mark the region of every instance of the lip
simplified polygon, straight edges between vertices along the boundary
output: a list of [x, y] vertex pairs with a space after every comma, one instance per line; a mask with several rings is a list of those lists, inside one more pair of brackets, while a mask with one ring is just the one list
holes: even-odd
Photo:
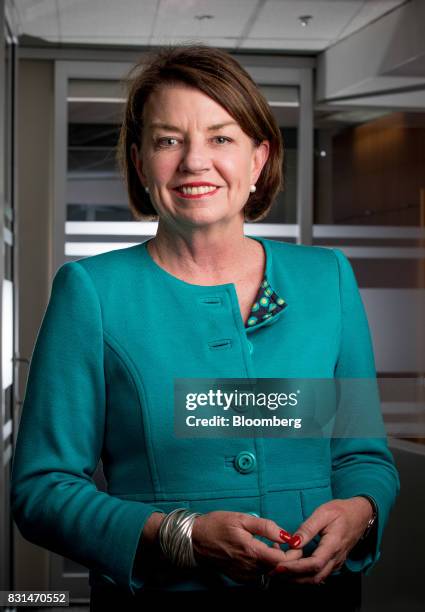
[[202, 181], [194, 181], [196, 182], [192, 182], [184, 183], [179, 185], [174, 189], [178, 189], [182, 187], [191, 187], [210, 186], [217, 187], [217, 185], [210, 182]]
[[[212, 196], [217, 193], [220, 188], [221, 187], [215, 186], [216, 188], [213, 190], [206, 193], [200, 194], [185, 194], [182, 192], [177, 188], [173, 189], [173, 191], [177, 194], [179, 198], [186, 199], [199, 199], [206, 198]], [[205, 183], [202, 185], [207, 186]], [[194, 186], [196, 185], [192, 185], [190, 186]]]

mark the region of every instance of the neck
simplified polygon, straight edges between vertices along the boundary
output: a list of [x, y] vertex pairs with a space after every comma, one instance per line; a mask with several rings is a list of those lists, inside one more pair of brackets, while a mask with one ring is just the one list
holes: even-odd
[[195, 282], [200, 280], [209, 284], [217, 284], [236, 281], [238, 277], [243, 277], [250, 260], [251, 246], [252, 240], [244, 236], [242, 223], [238, 227], [218, 228], [208, 228], [208, 232], [202, 228], [195, 228], [188, 232], [174, 229], [170, 231], [163, 223], [159, 222], [156, 237], [149, 242], [150, 252], [155, 261], [162, 267], [174, 275], [190, 279]]

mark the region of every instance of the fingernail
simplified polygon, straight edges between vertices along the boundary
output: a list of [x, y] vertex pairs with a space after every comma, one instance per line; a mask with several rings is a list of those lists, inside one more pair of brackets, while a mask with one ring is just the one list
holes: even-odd
[[295, 535], [289, 542], [290, 546], [293, 547], [297, 547], [300, 545], [301, 541], [301, 537], [299, 535]]
[[280, 567], [276, 568], [275, 572], [278, 573], [283, 573], [288, 571], [288, 569], [284, 566], [278, 566]]
[[291, 534], [286, 531], [282, 529], [279, 534], [281, 539], [288, 543], [289, 542], [293, 539], [292, 538]]

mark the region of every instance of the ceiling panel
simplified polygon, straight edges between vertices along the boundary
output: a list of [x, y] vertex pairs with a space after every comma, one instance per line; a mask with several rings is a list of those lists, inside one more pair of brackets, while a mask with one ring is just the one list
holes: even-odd
[[234, 39], [242, 35], [257, 5], [257, 0], [162, 0], [159, 5], [158, 13], [153, 33], [154, 37], [160, 36], [175, 37], [186, 37], [208, 39]]
[[139, 44], [139, 39], [148, 37], [151, 31], [155, 15], [157, 0], [127, 0], [123, 1], [109, 0], [57, 0], [60, 14], [60, 26], [62, 39], [72, 41], [76, 40], [81, 41], [85, 39], [89, 42], [94, 43], [98, 40], [102, 42], [106, 41], [127, 40], [127, 44]]
[[[361, 7], [363, 0], [349, 0], [336, 2], [331, 0], [312, 0], [306, 1], [288, 0], [283, 2], [279, 0], [267, 0], [249, 34], [249, 38], [267, 38], [297, 40], [321, 39], [327, 41], [337, 38], [340, 32]], [[308, 26], [303, 27], [298, 17], [307, 15], [312, 17]]]
[[38, 37], [57, 42], [60, 40], [60, 35], [58, 13], [55, 0], [44, 0], [24, 2], [23, 0], [18, 0], [15, 5], [20, 23], [19, 22], [20, 31], [31, 36]]
[[118, 2], [111, 0], [14, 0], [21, 20], [21, 31], [27, 35], [40, 37], [50, 42], [90, 44], [106, 44], [139, 45], [148, 43], [155, 16], [157, 0], [125, 0]]
[[[21, 34], [41, 38], [53, 43], [78, 43], [82, 45], [110, 45], [137, 46], [200, 41], [211, 45], [233, 49], [291, 50], [305, 52], [318, 52], [383, 15], [407, 0], [118, 0], [11, 0], [15, 4]], [[298, 17], [307, 15], [312, 17], [308, 26], [302, 26]]]

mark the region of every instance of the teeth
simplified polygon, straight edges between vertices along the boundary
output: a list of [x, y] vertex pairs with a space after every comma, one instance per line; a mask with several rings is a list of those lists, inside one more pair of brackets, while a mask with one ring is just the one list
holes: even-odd
[[179, 188], [180, 191], [185, 194], [189, 195], [193, 195], [204, 194], [212, 191], [216, 189], [216, 187], [214, 186], [203, 186], [199, 187], [183, 187]]

